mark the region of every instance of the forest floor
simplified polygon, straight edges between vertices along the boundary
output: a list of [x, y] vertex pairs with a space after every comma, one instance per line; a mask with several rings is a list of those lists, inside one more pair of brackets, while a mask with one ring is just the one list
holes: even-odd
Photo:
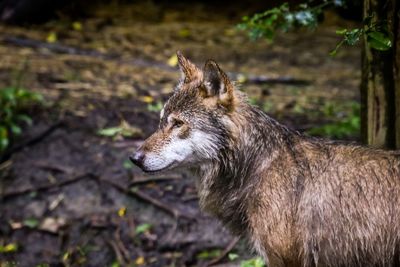
[[[177, 82], [180, 74], [172, 59], [177, 49], [190, 59], [201, 66], [209, 58], [215, 59], [225, 71], [240, 82], [242, 90], [248, 93], [251, 101], [282, 122], [295, 129], [306, 131], [353, 115], [351, 109], [358, 104], [360, 72], [360, 47], [344, 47], [335, 58], [328, 55], [339, 40], [334, 29], [351, 25], [331, 14], [330, 20], [313, 32], [303, 31], [279, 35], [273, 43], [262, 40], [255, 42], [249, 40], [246, 34], [235, 30], [236, 22], [217, 15], [207, 18], [205, 10], [190, 10], [184, 14], [196, 14], [196, 18], [182, 15], [183, 11], [162, 13], [162, 18], [158, 21], [111, 15], [101, 9], [95, 17], [79, 21], [67, 19], [29, 27], [23, 27], [0, 25], [0, 89], [19, 84], [25, 88], [42, 93], [46, 100], [45, 106], [33, 110], [34, 126], [24, 128], [24, 134], [14, 144], [15, 152], [0, 164], [0, 248], [11, 244], [11, 251], [0, 250], [0, 266], [208, 266], [218, 264], [222, 266], [237, 266], [242, 260], [254, 257], [245, 240], [238, 241], [214, 219], [199, 210], [194, 177], [188, 172], [176, 172], [147, 176], [127, 161], [128, 157], [157, 127], [160, 107], [168, 98]], [[129, 132], [129, 137], [111, 134], [109, 127], [119, 127]], [[105, 136], [98, 133], [101, 129], [107, 129]], [[346, 139], [358, 139], [351, 133]]]

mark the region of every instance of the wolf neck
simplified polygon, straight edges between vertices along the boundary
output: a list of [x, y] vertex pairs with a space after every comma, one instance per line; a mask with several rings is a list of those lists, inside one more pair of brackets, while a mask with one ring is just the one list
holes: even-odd
[[199, 186], [200, 200], [200, 205], [206, 210], [216, 216], [235, 232], [240, 233], [246, 232], [247, 228], [247, 218], [246, 211], [254, 189], [258, 184], [261, 178], [258, 174], [260, 173], [260, 169], [265, 169], [280, 152], [284, 151], [290, 141], [293, 140], [297, 133], [288, 129], [274, 120], [258, 109], [246, 104], [237, 112], [231, 117], [233, 124], [232, 129], [229, 129], [228, 139], [229, 146], [221, 150], [217, 159], [208, 165], [202, 166], [201, 171], [201, 177]]

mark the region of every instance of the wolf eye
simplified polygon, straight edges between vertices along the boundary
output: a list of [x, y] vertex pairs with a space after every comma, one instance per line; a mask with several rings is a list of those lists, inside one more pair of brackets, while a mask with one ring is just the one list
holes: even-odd
[[179, 128], [183, 125], [183, 121], [175, 119], [173, 122], [172, 127], [173, 128]]

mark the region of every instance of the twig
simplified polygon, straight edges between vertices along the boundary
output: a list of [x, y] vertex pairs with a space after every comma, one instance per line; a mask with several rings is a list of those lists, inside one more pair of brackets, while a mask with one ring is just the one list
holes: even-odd
[[183, 196], [182, 199], [183, 202], [187, 202], [195, 200], [198, 200], [199, 198], [197, 194], [195, 195], [191, 195]]
[[32, 164], [40, 168], [47, 169], [47, 170], [60, 172], [68, 174], [73, 174], [73, 169], [67, 166], [60, 165], [48, 164], [47, 162], [43, 161], [37, 161]]
[[0, 163], [2, 163], [10, 158], [12, 154], [17, 152], [21, 150], [26, 147], [32, 146], [41, 141], [45, 138], [47, 137], [63, 124], [63, 122], [62, 121], [58, 121], [58, 122], [52, 125], [47, 129], [38, 135], [20, 144], [13, 147], [9, 150], [2, 156], [0, 158]]
[[87, 178], [91, 178], [94, 176], [93, 175], [89, 173], [84, 173], [86, 174], [80, 174], [70, 179], [63, 180], [59, 182], [47, 184], [32, 188], [29, 188], [17, 191], [5, 193], [4, 194], [0, 196], [0, 198], [4, 200], [22, 195], [25, 195], [34, 192], [45, 191], [53, 188], [60, 187], [71, 184], [83, 179]]
[[114, 234], [114, 238], [117, 246], [122, 253], [125, 259], [129, 260], [130, 256], [129, 250], [126, 248], [121, 239], [120, 230], [120, 228], [119, 225]]
[[118, 262], [120, 266], [128, 266], [128, 262], [125, 259], [120, 250], [120, 249], [116, 243], [116, 241], [110, 240], [109, 240], [106, 242], [110, 245], [114, 252], [116, 256]]
[[101, 181], [110, 185], [119, 191], [129, 195], [131, 195], [141, 200], [149, 203], [156, 207], [157, 207], [172, 215], [176, 218], [180, 217], [192, 220], [196, 218], [187, 214], [184, 214], [179, 211], [178, 210], [163, 203], [140, 191], [135, 191], [123, 186], [105, 179], [98, 179]]
[[7, 160], [1, 163], [0, 164], [0, 171], [1, 171], [8, 168], [12, 165], [12, 161], [11, 160]]
[[231, 240], [231, 241], [221, 253], [219, 256], [211, 260], [205, 264], [205, 267], [208, 267], [214, 265], [218, 263], [234, 248], [240, 239], [239, 237], [236, 237]]
[[133, 180], [130, 184], [131, 186], [141, 184], [155, 182], [160, 182], [170, 180], [180, 179], [183, 177], [180, 175], [174, 175], [170, 174], [172, 175], [155, 176], [145, 177], [138, 179]]

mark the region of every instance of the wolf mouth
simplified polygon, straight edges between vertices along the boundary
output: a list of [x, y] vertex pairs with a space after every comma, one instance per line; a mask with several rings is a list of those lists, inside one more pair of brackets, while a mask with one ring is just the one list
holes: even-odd
[[178, 164], [180, 163], [176, 161], [174, 161], [172, 162], [166, 166], [158, 169], [151, 169], [143, 168], [142, 170], [147, 173], [152, 174], [160, 172], [166, 170], [171, 169]]

